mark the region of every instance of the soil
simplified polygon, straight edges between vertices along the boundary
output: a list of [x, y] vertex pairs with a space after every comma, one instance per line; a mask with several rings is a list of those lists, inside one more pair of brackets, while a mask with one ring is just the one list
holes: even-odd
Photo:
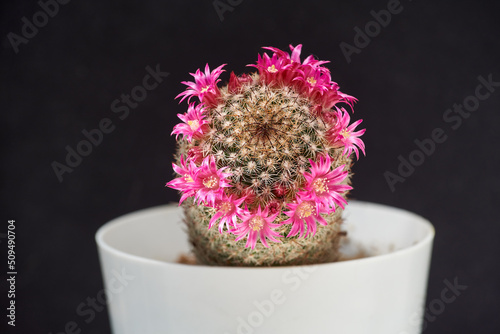
[[176, 261], [176, 263], [185, 264], [196, 265], [198, 264], [194, 255], [190, 254], [181, 254]]

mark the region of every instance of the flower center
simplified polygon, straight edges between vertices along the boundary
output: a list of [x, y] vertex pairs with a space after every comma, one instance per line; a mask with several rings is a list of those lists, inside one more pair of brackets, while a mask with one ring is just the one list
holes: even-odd
[[340, 136], [341, 134], [345, 140], [346, 139], [350, 137], [350, 132], [345, 129], [344, 129], [340, 132]]
[[264, 222], [263, 218], [259, 216], [252, 217], [249, 223], [249, 227], [254, 231], [260, 231], [262, 228], [264, 224]]
[[316, 81], [313, 77], [309, 77], [307, 80], [307, 82], [311, 84], [312, 86], [316, 85], [317, 81], [317, 79]]
[[296, 211], [298, 215], [299, 218], [302, 219], [306, 218], [312, 215], [314, 211], [314, 205], [308, 202], [302, 202], [298, 207]]
[[230, 212], [231, 212], [232, 208], [232, 204], [229, 202], [224, 202], [219, 205], [219, 211], [226, 215]]
[[267, 68], [268, 72], [272, 73], [276, 73], [278, 71], [275, 66], [274, 64], [272, 65]]
[[219, 180], [218, 177], [214, 176], [210, 176], [206, 178], [204, 178], [202, 182], [205, 187], [209, 189], [217, 189], [219, 184]]
[[184, 181], [187, 182], [194, 182], [194, 181], [190, 175], [189, 174], [185, 174], [184, 177]]
[[313, 183], [313, 187], [314, 191], [318, 194], [322, 194], [323, 193], [328, 192], [329, 188], [328, 190], [327, 179], [325, 178], [318, 178], [320, 179], [316, 179]]
[[210, 89], [210, 85], [205, 86], [203, 89], [202, 87], [201, 93], [205, 93]]
[[190, 125], [191, 130], [196, 131], [199, 127], [199, 121], [197, 120], [189, 120], [188, 123], [189, 127]]

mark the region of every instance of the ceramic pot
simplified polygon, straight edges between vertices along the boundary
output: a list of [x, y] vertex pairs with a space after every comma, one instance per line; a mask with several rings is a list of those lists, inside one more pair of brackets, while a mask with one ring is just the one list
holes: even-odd
[[113, 334], [156, 334], [160, 333], [197, 334], [225, 334], [278, 333], [407, 334], [420, 333], [434, 232], [433, 226], [420, 216], [403, 210], [376, 204], [351, 201], [344, 212], [345, 222], [342, 228], [348, 232], [348, 241], [341, 250], [348, 257], [362, 252], [365, 257], [339, 262], [305, 266], [260, 268], [200, 266], [175, 263], [180, 255], [188, 253], [189, 248], [182, 221], [182, 210], [175, 205], [167, 205], [135, 212], [118, 218], [102, 226], [96, 235]]

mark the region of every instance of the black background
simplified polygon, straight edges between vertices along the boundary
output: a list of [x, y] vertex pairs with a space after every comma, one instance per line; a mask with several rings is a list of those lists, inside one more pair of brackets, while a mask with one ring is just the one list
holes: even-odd
[[[6, 35], [11, 32], [20, 35], [24, 16], [31, 20], [40, 7], [35, 1], [2, 1], [1, 9], [2, 209], [0, 231], [2, 261], [0, 309], [5, 310], [7, 300], [5, 275], [7, 219], [16, 219], [17, 253], [17, 333], [60, 333], [68, 321], [76, 320], [83, 333], [110, 333], [107, 311], [101, 311], [89, 324], [76, 314], [76, 307], [103, 288], [94, 235], [99, 226], [121, 214], [177, 200], [176, 192], [163, 186], [170, 178], [174, 139], [170, 134], [185, 106], [173, 98], [185, 88], [179, 81], [192, 80], [188, 73], [209, 63], [212, 68], [228, 62], [226, 69], [240, 73], [251, 70], [244, 65], [255, 62], [261, 46], [275, 46], [288, 51], [288, 44], [304, 43], [302, 57], [312, 54], [333, 62], [328, 65], [342, 90], [359, 98], [353, 119], [364, 118], [366, 153], [355, 166], [353, 198], [401, 207], [427, 217], [437, 229], [426, 306], [441, 295], [446, 278], [468, 288], [429, 323], [424, 333], [500, 333], [499, 221], [496, 214], [500, 188], [498, 142], [500, 87], [454, 130], [443, 118], [445, 111], [474, 93], [480, 75], [500, 82], [499, 59], [500, 7], [497, 1], [401, 1], [402, 10], [348, 63], [339, 46], [342, 41], [353, 45], [356, 26], [362, 28], [373, 19], [369, 11], [386, 9], [388, 1], [278, 1], [246, 0], [223, 14], [222, 22], [211, 1], [72, 1], [59, 7], [59, 12], [15, 53]], [[55, 161], [64, 163], [67, 144], [73, 148], [84, 138], [81, 131], [95, 129], [103, 118], [111, 119], [116, 128], [70, 173], [65, 173], [60, 183], [51, 165]], [[448, 138], [402, 183], [397, 183], [392, 192], [383, 175], [387, 170], [397, 174], [399, 154], [406, 158], [417, 148], [413, 140], [429, 138], [434, 128], [442, 128]], [[122, 120], [109, 107], [113, 101], [142, 83], [146, 66], [156, 67], [171, 74]], [[1, 333], [8, 326], [2, 310]], [[228, 71], [221, 78], [228, 80]]]

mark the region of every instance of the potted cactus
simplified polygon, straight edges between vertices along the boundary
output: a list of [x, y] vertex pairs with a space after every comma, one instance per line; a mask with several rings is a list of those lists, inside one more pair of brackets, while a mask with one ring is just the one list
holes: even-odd
[[[296, 334], [303, 333], [388, 334], [420, 333], [434, 230], [427, 220], [406, 211], [369, 203], [347, 202], [353, 161], [366, 151], [361, 137], [366, 130], [357, 128], [362, 120], [351, 122], [349, 113], [357, 99], [341, 92], [323, 62], [310, 56], [300, 61], [301, 44], [288, 53], [273, 47], [267, 47], [271, 54], [258, 55], [255, 74], [231, 75], [226, 86], [218, 86], [224, 65], [211, 70], [208, 66], [193, 73], [194, 81], [183, 82], [189, 87], [177, 97], [188, 102], [187, 112], [178, 115], [182, 122], [173, 127], [178, 143], [173, 168], [177, 176], [166, 185], [181, 192], [180, 203], [141, 211], [120, 217], [100, 228], [96, 236], [114, 334], [194, 333], [261, 334], [281, 333]], [[366, 258], [347, 261], [337, 261], [350, 251], [353, 256], [358, 250], [369, 251]], [[179, 264], [179, 254], [194, 253], [196, 265]]]
[[342, 215], [350, 185], [352, 160], [354, 155], [359, 159], [359, 151], [364, 152], [364, 144], [360, 137], [366, 130], [355, 130], [362, 120], [350, 124], [350, 115], [342, 105], [351, 108], [356, 99], [341, 92], [324, 65], [328, 61], [320, 61], [309, 55], [302, 63], [300, 56], [302, 46], [291, 47], [291, 54], [272, 47], [265, 48], [273, 52], [271, 56], [266, 53], [258, 56], [255, 74], [236, 76], [232, 71], [228, 84], [220, 89], [217, 85], [225, 64], [211, 71], [207, 63], [204, 72], [197, 70], [193, 82], [183, 82], [189, 88], [178, 96], [190, 102], [187, 113], [178, 115], [182, 122], [174, 127], [173, 133], [178, 140], [177, 163], [172, 165], [178, 177], [166, 185], [182, 192], [181, 201], [193, 251], [199, 263], [212, 265], [257, 266], [296, 265], [337, 261], [339, 242], [344, 234], [341, 230]]

